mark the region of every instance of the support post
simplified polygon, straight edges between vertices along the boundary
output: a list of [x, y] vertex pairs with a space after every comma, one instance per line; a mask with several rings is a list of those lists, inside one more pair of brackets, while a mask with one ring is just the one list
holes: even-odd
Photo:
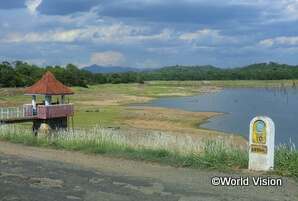
[[45, 98], [45, 105], [52, 105], [52, 97], [50, 95], [46, 95]]
[[33, 116], [36, 115], [36, 95], [32, 95], [32, 114]]
[[65, 104], [65, 95], [61, 95], [61, 103], [64, 104]]
[[271, 118], [264, 116], [258, 116], [253, 119], [252, 119], [250, 123], [249, 144], [249, 165], [248, 165], [250, 170], [263, 171], [272, 171], [274, 168], [274, 148], [275, 128], [274, 123]]
[[16, 110], [16, 115], [18, 119], [20, 116], [20, 107], [17, 107]]

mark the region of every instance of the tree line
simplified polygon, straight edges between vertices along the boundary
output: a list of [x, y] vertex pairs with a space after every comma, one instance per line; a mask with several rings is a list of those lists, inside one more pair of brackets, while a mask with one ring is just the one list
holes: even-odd
[[117, 84], [120, 83], [144, 83], [145, 81], [160, 80], [177, 80], [181, 81], [188, 80], [270, 80], [293, 79], [298, 79], [298, 66], [283, 64], [279, 64], [274, 62], [253, 64], [248, 66], [235, 68], [223, 69], [214, 67], [210, 65], [204, 66], [179, 66], [179, 65], [161, 68], [149, 71], [137, 72], [132, 72], [132, 71], [120, 73], [112, 72], [106, 74], [100, 73], [93, 73], [89, 71], [80, 69], [76, 66], [72, 64], [69, 64], [65, 67], [57, 66], [48, 66], [43, 68], [20, 61], [15, 61], [11, 63], [5, 61], [0, 64], [0, 87], [25, 87], [33, 85], [35, 83], [48, 71], [52, 72], [56, 79], [68, 86], [75, 86], [86, 87], [89, 85], [109, 83]]
[[273, 62], [268, 63], [261, 63], [249, 65], [249, 66], [234, 68], [223, 69], [214, 67], [209, 65], [205, 66], [195, 66], [191, 67], [185, 66], [179, 66], [179, 65], [158, 69], [150, 72], [146, 72], [146, 79], [151, 80], [176, 80], [180, 81], [191, 80], [271, 80], [294, 79], [298, 79], [298, 65], [296, 66], [284, 64], [280, 64]]
[[81, 70], [76, 66], [72, 64], [68, 64], [65, 68], [57, 65], [53, 67], [54, 66], [48, 66], [44, 68], [39, 67], [35, 65], [29, 65], [28, 63], [20, 61], [16, 61], [11, 63], [5, 61], [0, 64], [0, 87], [27, 87], [32, 85], [38, 81], [48, 70], [62, 83], [67, 86], [74, 86], [87, 87], [87, 85], [110, 83], [116, 84], [121, 83], [144, 83], [143, 75], [134, 72], [114, 73], [112, 72], [108, 74], [97, 73], [93, 73], [89, 71], [85, 70]]

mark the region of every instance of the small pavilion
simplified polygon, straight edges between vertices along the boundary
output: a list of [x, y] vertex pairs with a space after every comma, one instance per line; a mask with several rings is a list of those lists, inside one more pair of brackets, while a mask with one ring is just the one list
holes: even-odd
[[[23, 106], [25, 106], [26, 116], [37, 116], [37, 120], [33, 120], [33, 129], [35, 133], [43, 131], [47, 134], [50, 131], [60, 128], [67, 128], [67, 117], [74, 115], [74, 108], [73, 104], [65, 103], [65, 95], [73, 95], [74, 93], [73, 91], [58, 81], [51, 72], [48, 71], [40, 80], [26, 90], [23, 94], [32, 96], [32, 104], [27, 104]], [[44, 101], [41, 103], [36, 103], [36, 96], [44, 96]], [[52, 99], [53, 96], [61, 96], [61, 104], [59, 101], [53, 102]]]

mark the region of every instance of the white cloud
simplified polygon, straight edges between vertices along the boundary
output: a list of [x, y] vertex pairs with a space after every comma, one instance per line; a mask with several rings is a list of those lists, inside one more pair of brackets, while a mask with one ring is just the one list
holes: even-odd
[[[12, 33], [8, 33], [6, 39], [2, 39], [3, 42], [18, 42], [16, 43], [25, 42], [70, 42], [86, 40], [90, 42], [101, 44], [105, 43], [110, 43], [120, 45], [127, 45], [136, 42], [152, 40], [158, 40], [165, 41], [170, 39], [171, 37], [172, 30], [166, 28], [162, 30], [156, 34], [148, 34], [149, 30], [147, 31], [145, 27], [131, 26], [124, 25], [121, 23], [110, 24], [102, 24], [99, 26], [87, 26], [80, 28], [71, 29], [67, 30], [63, 29], [50, 30], [46, 32], [41, 33], [37, 32], [19, 33], [18, 32]], [[64, 20], [66, 20], [64, 16]]]
[[3, 40], [3, 41], [8, 42], [74, 42], [72, 41], [83, 39], [87, 37], [85, 33], [89, 33], [84, 29], [76, 29], [68, 30], [58, 29], [54, 31], [49, 31], [45, 33], [30, 32], [26, 34], [17, 33], [9, 34], [8, 39]]
[[171, 37], [172, 30], [166, 28], [160, 31], [159, 33], [155, 34], [150, 34], [146, 33], [151, 31], [148, 28], [140, 26], [133, 26], [123, 25], [122, 23], [118, 23], [118, 24], [107, 25], [103, 25], [99, 27], [90, 27], [90, 31], [93, 33], [97, 32], [100, 37], [96, 38], [93, 38], [93, 41], [97, 43], [115, 43], [119, 45], [126, 45], [131, 44], [136, 42], [152, 40], [158, 40], [165, 41], [170, 39]]
[[84, 34], [84, 29], [76, 29], [72, 30], [58, 30], [50, 35], [50, 40], [57, 42], [72, 42], [77, 39], [80, 39]]
[[147, 50], [147, 51], [151, 53], [157, 53], [162, 54], [160, 53], [165, 54], [163, 53], [170, 54], [168, 53], [173, 54], [178, 54], [180, 51], [180, 47], [150, 47], [145, 49]]
[[292, 21], [293, 20], [297, 20], [298, 18], [298, 1], [296, 0], [279, 0], [281, 1], [276, 1], [276, 7], [280, 9], [280, 10], [283, 15], [283, 19], [286, 20]]
[[27, 0], [26, 3], [28, 9], [30, 13], [36, 13], [36, 9], [38, 6], [42, 1], [43, 0]]
[[91, 31], [93, 35], [93, 33], [97, 32], [100, 37], [96, 38], [93, 38], [93, 41], [99, 43], [109, 43], [126, 44], [131, 42], [130, 38], [129, 38], [132, 31], [135, 30], [139, 30], [138, 28], [125, 25], [124, 25], [121, 23], [115, 23], [113, 24], [103, 24], [100, 26], [95, 26], [89, 27], [89, 30], [87, 31]]
[[287, 21], [291, 21], [298, 20], [298, 1], [296, 0], [253, 0], [255, 1], [247, 0], [229, 0], [229, 4], [235, 5], [250, 6], [258, 7], [262, 9], [263, 11], [262, 10], [263, 17], [268, 18], [268, 19], [263, 21], [262, 24], [270, 23]]
[[293, 36], [295, 37], [277, 37], [273, 39], [266, 39], [259, 42], [259, 46], [266, 48], [271, 47], [274, 45], [286, 45], [293, 46], [298, 45], [298, 36]]
[[171, 35], [172, 31], [170, 29], [166, 28], [162, 30], [161, 31], [161, 32], [157, 34], [149, 35], [141, 35], [136, 37], [137, 39], [144, 40], [152, 40], [154, 39], [167, 40], [171, 38]]
[[277, 37], [275, 40], [276, 42], [280, 44], [293, 45], [297, 45], [298, 43], [298, 36], [294, 36], [296, 37]]
[[122, 53], [113, 51], [108, 51], [106, 52], [101, 52], [93, 53], [89, 63], [90, 65], [95, 64], [102, 66], [112, 66], [119, 65], [121, 61], [124, 61], [125, 59], [124, 55]]
[[197, 40], [199, 38], [199, 34], [197, 33], [185, 33], [187, 34], [182, 34], [179, 38], [182, 40], [188, 40], [186, 41], [190, 42], [194, 40]]
[[259, 44], [261, 47], [265, 47], [266, 48], [271, 47], [274, 43], [275, 42], [271, 39], [267, 39], [260, 41]]
[[180, 35], [179, 39], [188, 41], [190, 43], [194, 41], [197, 41], [207, 43], [213, 43], [232, 42], [237, 42], [237, 40], [235, 37], [227, 36], [220, 35], [220, 30], [202, 29], [204, 30], [199, 30], [196, 32], [185, 33]]

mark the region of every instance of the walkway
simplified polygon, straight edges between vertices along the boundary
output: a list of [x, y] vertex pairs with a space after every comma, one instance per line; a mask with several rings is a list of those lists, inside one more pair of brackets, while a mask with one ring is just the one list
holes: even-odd
[[33, 116], [32, 113], [32, 111], [26, 111], [26, 108], [23, 106], [17, 106], [13, 107], [10, 107], [0, 108], [0, 123], [11, 123], [26, 122], [31, 121], [38, 118], [36, 117], [38, 116]]

